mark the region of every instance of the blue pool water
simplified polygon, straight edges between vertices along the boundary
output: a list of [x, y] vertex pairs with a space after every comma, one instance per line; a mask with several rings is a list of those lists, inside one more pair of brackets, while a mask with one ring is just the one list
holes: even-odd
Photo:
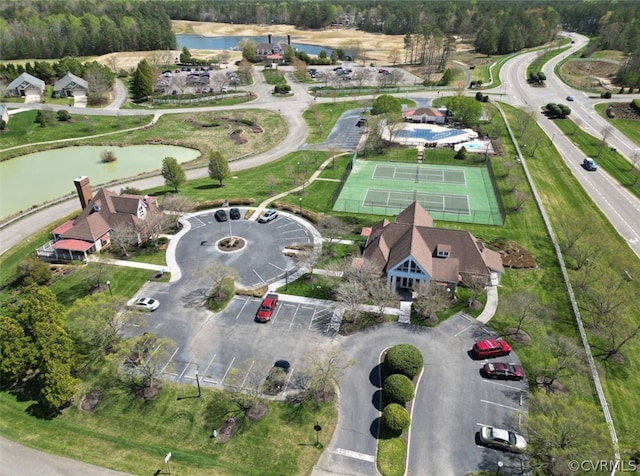
[[463, 144], [466, 149], [469, 150], [481, 150], [483, 151], [487, 149], [487, 143], [481, 142], [468, 142]]
[[[257, 44], [261, 43], [265, 43], [269, 40], [266, 35], [260, 36], [239, 36], [217, 37], [208, 37], [197, 35], [176, 35], [177, 44], [179, 49], [186, 47], [189, 49], [205, 49], [220, 50], [235, 49], [240, 41], [244, 39], [254, 40]], [[303, 44], [292, 42], [294, 49], [305, 52], [311, 55], [317, 55], [324, 50], [329, 57], [333, 49], [320, 46]], [[286, 42], [287, 38], [285, 37], [274, 36], [272, 40], [274, 43], [279, 42]]]
[[467, 134], [468, 131], [459, 130], [455, 129], [439, 132], [435, 132], [429, 129], [415, 129], [411, 130], [401, 130], [397, 132], [397, 137], [402, 138], [406, 138], [419, 139], [427, 141], [436, 141], [456, 136], [458, 135]]

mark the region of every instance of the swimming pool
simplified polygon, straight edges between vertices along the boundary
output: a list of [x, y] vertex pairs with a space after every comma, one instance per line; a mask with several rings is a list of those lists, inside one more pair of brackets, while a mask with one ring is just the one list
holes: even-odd
[[405, 129], [397, 132], [397, 137], [405, 139], [421, 139], [429, 142], [433, 142], [454, 137], [459, 135], [468, 134], [467, 130], [451, 129], [437, 132], [430, 129], [417, 128], [415, 129]]
[[453, 147], [456, 151], [463, 147], [469, 152], [482, 153], [493, 153], [494, 151], [490, 141], [475, 140], [473, 141], [466, 142], [459, 144], [457, 144]]

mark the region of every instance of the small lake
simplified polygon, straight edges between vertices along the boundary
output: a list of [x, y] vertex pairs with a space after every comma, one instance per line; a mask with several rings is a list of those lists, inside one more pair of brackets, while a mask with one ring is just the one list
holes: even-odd
[[[208, 37], [197, 35], [176, 35], [177, 44], [179, 49], [186, 47], [190, 49], [224, 50], [235, 49], [240, 41], [244, 39], [250, 39], [258, 43], [266, 43], [268, 39], [267, 35], [259, 36], [238, 36], [216, 37]], [[331, 55], [332, 49], [316, 45], [300, 44], [292, 40], [292, 47], [297, 50], [305, 52], [310, 55], [318, 55], [322, 50], [326, 51], [327, 55]], [[287, 42], [287, 37], [272, 36], [272, 43]]]
[[[143, 173], [161, 169], [163, 159], [170, 156], [176, 158], [179, 163], [189, 162], [201, 156], [199, 151], [182, 147], [161, 145], [141, 145], [137, 146], [117, 147], [94, 146], [68, 147], [25, 155], [0, 162], [0, 219], [10, 215], [75, 192], [73, 180], [79, 176], [88, 176], [94, 189], [101, 184], [138, 175]], [[100, 156], [104, 150], [113, 152], [118, 160], [110, 163], [102, 163]]]

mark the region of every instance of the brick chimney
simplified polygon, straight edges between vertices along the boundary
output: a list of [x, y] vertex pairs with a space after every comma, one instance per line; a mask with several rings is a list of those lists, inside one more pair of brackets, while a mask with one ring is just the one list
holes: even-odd
[[91, 187], [89, 183], [89, 178], [86, 176], [81, 176], [74, 180], [75, 186], [79, 197], [82, 209], [84, 210], [92, 198], [92, 192]]
[[291, 45], [291, 36], [289, 33], [287, 36], [287, 43], [290, 47]]
[[271, 44], [272, 42], [272, 34], [268, 34], [268, 43]]

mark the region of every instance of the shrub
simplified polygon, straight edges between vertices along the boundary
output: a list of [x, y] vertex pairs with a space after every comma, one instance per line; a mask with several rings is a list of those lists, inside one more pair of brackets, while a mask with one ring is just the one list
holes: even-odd
[[483, 95], [481, 92], [477, 92], [475, 96], [475, 99], [478, 101], [482, 101], [484, 96]]
[[384, 364], [391, 373], [397, 373], [402, 374], [412, 380], [423, 369], [424, 361], [422, 354], [415, 346], [407, 344], [399, 344], [388, 350], [385, 357]]
[[114, 162], [118, 159], [113, 151], [104, 150], [106, 151], [101, 152], [100, 156], [101, 158], [101, 162], [106, 163]]
[[403, 405], [415, 397], [415, 392], [412, 381], [404, 375], [400, 374], [393, 374], [386, 378], [383, 384], [383, 394], [386, 402], [397, 403]]
[[71, 117], [70, 113], [66, 110], [59, 110], [57, 113], [57, 117], [59, 121], [66, 122], [70, 120], [72, 118]]
[[603, 98], [610, 99], [612, 97], [612, 93], [610, 91], [606, 91], [600, 96]]
[[410, 416], [406, 409], [402, 406], [396, 403], [392, 403], [384, 407], [382, 414], [382, 422], [389, 428], [396, 431], [401, 431], [407, 429], [410, 425]]
[[19, 262], [17, 266], [15, 278], [18, 283], [25, 286], [30, 284], [47, 285], [51, 280], [53, 276], [50, 265], [34, 257], [31, 257]]
[[640, 114], [640, 99], [633, 99], [631, 103], [631, 107], [633, 108], [636, 113]]

